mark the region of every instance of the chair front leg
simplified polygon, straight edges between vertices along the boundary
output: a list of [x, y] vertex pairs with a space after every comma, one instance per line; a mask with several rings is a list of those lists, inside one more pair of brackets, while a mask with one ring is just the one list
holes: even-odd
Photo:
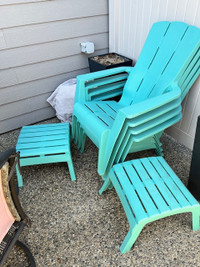
[[109, 180], [109, 176], [104, 182], [100, 190], [99, 189], [99, 193], [100, 195], [110, 187], [112, 183], [110, 179]]

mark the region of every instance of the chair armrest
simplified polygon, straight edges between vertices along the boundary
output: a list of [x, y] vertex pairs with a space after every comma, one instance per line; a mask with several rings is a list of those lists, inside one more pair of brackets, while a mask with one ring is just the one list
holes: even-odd
[[163, 106], [175, 100], [177, 100], [181, 105], [181, 89], [177, 86], [179, 85], [174, 85], [169, 88], [167, 93], [162, 94], [162, 95], [151, 98], [148, 99], [138, 103], [125, 107], [119, 110], [120, 113], [123, 113], [126, 118], [130, 119], [135, 118], [144, 114], [150, 112]]
[[93, 100], [104, 100], [117, 95], [120, 95], [123, 89], [123, 87], [127, 79], [129, 74], [133, 69], [133, 67], [120, 67], [118, 68], [114, 68], [96, 72], [80, 75], [77, 78], [77, 84], [75, 98], [75, 102], [83, 102]]

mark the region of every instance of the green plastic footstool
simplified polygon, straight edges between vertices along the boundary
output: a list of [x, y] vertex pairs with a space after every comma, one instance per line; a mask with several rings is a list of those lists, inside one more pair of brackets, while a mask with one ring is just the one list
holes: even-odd
[[[71, 154], [70, 147], [70, 127], [69, 123], [58, 123], [54, 124], [46, 124], [42, 125], [26, 126], [22, 127], [17, 143], [16, 150], [20, 152], [20, 166], [25, 166], [51, 163], [64, 162], [68, 163], [69, 170], [72, 181], [76, 180]], [[17, 168], [17, 174], [18, 186], [21, 187], [23, 186], [22, 176]]]
[[101, 193], [109, 187], [112, 183], [120, 199], [126, 214], [130, 227], [130, 229], [119, 250], [124, 253], [130, 250], [143, 228], [147, 223], [169, 216], [180, 213], [192, 212], [193, 230], [198, 230], [200, 226], [199, 218], [200, 214], [200, 206], [196, 199], [192, 195], [162, 157], [151, 157], [149, 158], [138, 159], [114, 165], [110, 171], [99, 193]]

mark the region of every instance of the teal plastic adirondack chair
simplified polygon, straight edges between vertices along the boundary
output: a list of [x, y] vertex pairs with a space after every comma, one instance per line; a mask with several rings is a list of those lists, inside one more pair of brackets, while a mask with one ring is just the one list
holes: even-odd
[[[99, 149], [98, 164], [98, 173], [104, 178], [112, 166], [117, 163], [123, 162], [128, 153], [150, 149], [155, 149], [158, 155], [162, 155], [162, 150], [160, 138], [164, 130], [177, 122], [181, 119], [181, 103], [185, 96], [200, 73], [200, 30], [196, 27], [188, 25], [182, 22], [165, 22], [154, 23], [151, 29], [135, 67], [122, 67], [78, 76], [73, 116], [72, 135], [80, 150], [84, 150], [86, 136], [88, 136]], [[117, 95], [122, 95], [119, 102], [106, 100]]]

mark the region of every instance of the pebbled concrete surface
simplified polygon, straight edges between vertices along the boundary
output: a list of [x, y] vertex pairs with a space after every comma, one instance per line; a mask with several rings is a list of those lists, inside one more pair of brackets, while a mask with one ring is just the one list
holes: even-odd
[[[24, 180], [24, 187], [20, 189], [19, 195], [23, 208], [32, 220], [32, 228], [25, 228], [20, 238], [31, 250], [35, 258], [37, 266], [84, 266], [88, 267], [107, 266], [162, 267], [189, 266], [196, 267], [200, 266], [200, 231], [193, 232], [191, 228], [191, 214], [182, 214], [173, 216], [151, 223], [144, 228], [132, 249], [126, 254], [120, 254], [119, 248], [128, 230], [128, 223], [122, 207], [114, 189], [110, 190], [99, 196], [98, 191], [102, 184], [101, 178], [97, 173], [97, 159], [98, 149], [87, 139], [85, 152], [81, 155], [75, 146], [71, 144], [72, 156], [77, 179], [76, 183], [70, 180], [68, 169], [64, 163], [33, 166], [22, 168]], [[165, 134], [162, 138], [165, 158], [183, 182], [187, 185], [191, 156], [191, 151], [178, 143]], [[26, 266], [19, 251], [13, 249], [5, 265], [11, 267]], [[7, 148], [16, 144], [19, 130], [0, 135], [0, 142]], [[148, 151], [129, 155], [128, 159], [155, 155], [154, 151]], [[41, 123], [57, 122], [56, 118]]]

